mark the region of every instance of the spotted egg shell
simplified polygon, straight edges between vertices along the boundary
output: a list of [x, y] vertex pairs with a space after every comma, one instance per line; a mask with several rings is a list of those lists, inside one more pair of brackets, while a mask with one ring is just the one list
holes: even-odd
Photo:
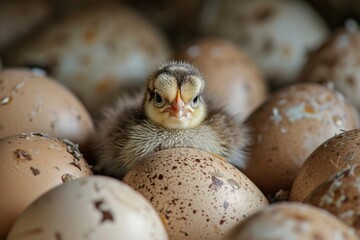
[[90, 115], [80, 101], [67, 89], [54, 80], [25, 69], [3, 69], [0, 73], [0, 138], [16, 134], [34, 132], [42, 132], [47, 133], [55, 137], [66, 138], [82, 146], [87, 143], [94, 130], [94, 126]]
[[122, 180], [144, 195], [153, 205], [164, 219], [170, 239], [220, 239], [229, 229], [252, 213], [268, 204], [267, 200], [254, 184], [244, 175], [234, 167], [222, 159], [209, 153], [196, 149], [178, 148], [159, 151], [130, 170]]
[[330, 212], [336, 216], [348, 225], [354, 228], [360, 237], [360, 176], [360, 166], [354, 166], [339, 172], [339, 173], [329, 179], [318, 187], [306, 198], [304, 202], [305, 202], [324, 209]]
[[0, 181], [2, 184], [0, 188], [0, 211], [1, 215], [0, 220], [0, 239], [3, 239], [12, 225], [23, 210], [32, 203], [39, 196], [54, 187], [68, 181], [79, 178], [91, 175], [92, 173], [90, 168], [75, 145], [68, 140], [52, 138], [40, 133], [31, 133], [11, 136], [0, 140], [0, 156], [1, 160], [0, 169]]
[[261, 210], [248, 218], [234, 228], [224, 240], [291, 240], [326, 240], [354, 240], [358, 239], [355, 231], [324, 210], [306, 204], [294, 203], [277, 203]]
[[360, 110], [360, 59], [359, 55], [360, 47], [360, 32], [357, 28], [353, 29], [349, 25], [348, 27], [334, 32], [326, 42], [316, 51], [312, 53], [307, 63], [302, 70], [298, 80], [308, 82], [314, 82], [333, 85], [332, 86], [336, 89], [350, 99], [353, 104]]
[[290, 189], [295, 178], [303, 163], [312, 151], [323, 142], [336, 134], [340, 133], [344, 130], [351, 130], [359, 127], [359, 119], [356, 109], [339, 94], [323, 86], [317, 84], [310, 83], [306, 84], [297, 84], [283, 88], [273, 93], [263, 105], [250, 115], [246, 122], [252, 130], [253, 143], [249, 151], [249, 159], [248, 164], [242, 171], [266, 194], [274, 194], [281, 189], [287, 191]]
[[181, 47], [176, 54], [177, 59], [189, 62], [195, 65], [203, 72], [206, 82], [205, 95], [212, 100], [213, 104], [218, 104], [228, 110], [233, 115], [239, 116], [241, 119], [245, 118], [267, 98], [267, 85], [257, 66], [232, 42], [221, 38], [205, 38], [196, 40]]
[[290, 201], [302, 201], [315, 189], [321, 184], [336, 173], [349, 167], [350, 166], [354, 166], [360, 163], [360, 129], [356, 129], [336, 135], [317, 147], [306, 160], [300, 169], [294, 181], [290, 194]]
[[8, 240], [22, 239], [26, 237], [27, 240], [70, 239], [109, 239], [132, 240], [148, 239], [149, 240], [167, 240], [168, 238], [161, 219], [155, 210], [145, 198], [128, 186], [118, 180], [112, 178], [101, 176], [92, 176], [67, 183], [53, 189], [40, 197], [31, 205], [27, 209], [19, 218], [14, 225], [8, 236]]

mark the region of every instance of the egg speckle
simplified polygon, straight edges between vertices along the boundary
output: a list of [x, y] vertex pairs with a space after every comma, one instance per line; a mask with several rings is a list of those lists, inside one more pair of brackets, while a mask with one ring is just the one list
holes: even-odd
[[242, 220], [268, 203], [266, 198], [248, 178], [227, 162], [209, 153], [195, 149], [185, 149], [179, 148], [159, 151], [134, 168], [125, 176], [123, 181], [133, 187], [144, 195], [150, 201], [165, 220], [168, 233], [171, 239], [217, 239], [225, 233], [236, 223]]

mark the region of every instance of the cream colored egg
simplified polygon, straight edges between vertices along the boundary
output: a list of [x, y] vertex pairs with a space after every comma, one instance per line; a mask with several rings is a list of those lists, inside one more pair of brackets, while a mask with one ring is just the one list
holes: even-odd
[[305, 204], [295, 203], [282, 203], [280, 204], [275, 204], [263, 209], [246, 219], [234, 228], [224, 240], [275, 240], [318, 240], [322, 239], [331, 240], [356, 240], [358, 237], [353, 229], [346, 225], [326, 211]]
[[132, 10], [115, 4], [101, 6], [76, 12], [58, 23], [49, 27], [14, 52], [8, 55], [7, 59], [12, 65], [22, 66], [26, 65], [42, 67], [48, 71], [49, 75], [58, 80], [74, 92], [85, 104], [91, 113], [97, 116], [101, 111], [101, 106], [111, 100], [121, 91], [136, 87], [144, 83], [150, 70], [156, 65], [169, 58], [169, 47], [167, 41], [159, 30], [148, 21]]
[[10, 228], [22, 211], [32, 203], [38, 197], [52, 188], [63, 183], [74, 179], [88, 176], [92, 174], [91, 170], [79, 151], [76, 145], [67, 140], [52, 138], [40, 133], [33, 133], [29, 134], [22, 134], [0, 139], [0, 180], [1, 184], [0, 191], [0, 239], [4, 239]]
[[212, 103], [224, 108], [237, 117], [244, 119], [266, 99], [267, 95], [267, 84], [257, 66], [234, 44], [230, 41], [220, 38], [203, 38], [192, 42], [185, 45], [179, 49], [176, 55], [177, 59], [185, 61], [195, 65], [203, 72], [206, 82], [205, 94]]
[[155, 210], [145, 198], [128, 186], [115, 179], [102, 176], [93, 176], [87, 178], [75, 180], [60, 186], [46, 193], [36, 200], [19, 218], [14, 225], [7, 239], [12, 240], [24, 239], [31, 240], [68, 239], [109, 239], [132, 240], [143, 240], [147, 239], [166, 240], [168, 239], [164, 226], [159, 216]]
[[297, 0], [290, 0], [286, 1], [280, 0], [240, 0], [236, 1], [230, 0], [224, 0], [220, 1], [209, 1], [203, 13], [203, 20], [201, 26], [201, 30], [207, 34], [221, 36], [235, 41], [259, 66], [274, 87], [277, 87], [294, 82], [300, 69], [306, 61], [308, 52], [317, 47], [322, 43], [327, 35], [328, 30], [324, 22], [310, 6], [305, 1]]
[[144, 195], [153, 205], [164, 219], [170, 239], [219, 239], [231, 228], [237, 223], [268, 204], [267, 199], [251, 181], [243, 174], [224, 160], [207, 152], [195, 149], [178, 148], [159, 151], [130, 170], [122, 180]]
[[323, 208], [336, 216], [348, 225], [356, 230], [360, 237], [360, 226], [359, 222], [360, 210], [360, 166], [358, 165], [341, 171], [326, 181], [318, 187], [306, 198], [304, 202], [311, 204], [317, 207]]
[[16, 134], [34, 132], [43, 132], [55, 137], [66, 138], [82, 146], [86, 144], [94, 130], [94, 126], [91, 117], [80, 101], [67, 89], [52, 79], [26, 69], [8, 69], [4, 68], [0, 73], [0, 138]]
[[290, 194], [290, 200], [295, 201], [302, 201], [314, 190], [321, 184], [329, 178], [340, 171], [346, 169], [350, 166], [354, 166], [360, 164], [360, 129], [356, 129], [354, 130], [345, 132], [337, 135], [331, 138], [316, 148], [306, 160], [300, 169], [293, 184]]
[[266, 194], [272, 195], [281, 190], [289, 191], [295, 178], [303, 163], [313, 150], [323, 142], [336, 134], [340, 133], [344, 130], [351, 130], [359, 127], [359, 119], [356, 109], [339, 94], [325, 87], [315, 84], [297, 84], [282, 89], [272, 94], [265, 103], [252, 113], [246, 122], [252, 131], [253, 142], [249, 150], [249, 157], [247, 166], [242, 171]]

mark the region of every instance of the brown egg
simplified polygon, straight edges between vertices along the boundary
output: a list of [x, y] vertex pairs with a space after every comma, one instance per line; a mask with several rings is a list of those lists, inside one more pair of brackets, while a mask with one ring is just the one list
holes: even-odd
[[293, 184], [290, 195], [290, 200], [295, 201], [302, 201], [316, 188], [330, 177], [342, 170], [355, 165], [360, 164], [360, 129], [356, 129], [354, 130], [345, 132], [331, 138], [322, 144], [308, 157], [299, 171]]
[[305, 202], [324, 209], [330, 212], [336, 216], [348, 225], [354, 228], [360, 236], [360, 189], [360, 166], [353, 166], [348, 169], [341, 171], [333, 177], [328, 180], [315, 189], [305, 200]]
[[197, 66], [204, 74], [206, 81], [206, 86], [205, 91], [207, 98], [215, 104], [225, 107], [230, 113], [240, 117], [245, 118], [257, 107], [264, 101], [267, 96], [267, 86], [256, 65], [235, 45], [231, 42], [220, 38], [204, 38], [192, 42], [179, 49], [176, 55], [177, 59], [189, 62]]
[[0, 181], [2, 185], [0, 188], [0, 210], [1, 214], [0, 223], [0, 239], [3, 239], [7, 234], [10, 228], [22, 211], [32, 203], [39, 196], [54, 187], [68, 181], [78, 178], [88, 176], [92, 174], [90, 168], [78, 150], [76, 145], [67, 140], [51, 138], [46, 135], [38, 133], [31, 133], [12, 136], [0, 139], [0, 156], [1, 160], [0, 169]]
[[258, 65], [273, 87], [278, 87], [295, 82], [297, 75], [307, 58], [307, 52], [319, 46], [328, 34], [328, 30], [324, 22], [310, 6], [305, 1], [293, 0], [282, 1], [276, 0], [223, 0], [221, 1], [208, 1], [212, 3], [207, 4], [202, 14], [201, 31], [206, 34], [224, 37], [232, 40], [238, 44]]
[[249, 151], [249, 157], [248, 164], [242, 171], [266, 194], [274, 194], [281, 189], [284, 190], [290, 190], [292, 183], [304, 161], [315, 148], [329, 138], [344, 130], [354, 129], [359, 127], [359, 119], [355, 108], [350, 104], [339, 94], [325, 87], [315, 84], [299, 84], [284, 88], [272, 94], [266, 102], [261, 106], [247, 119], [247, 123], [252, 130], [253, 138], [253, 143]]
[[296, 203], [283, 203], [279, 204], [275, 204], [267, 207], [254, 214], [235, 227], [224, 240], [291, 240], [356, 240], [358, 238], [354, 230], [343, 223], [327, 212], [318, 208], [312, 207], [311, 205]]
[[53, 80], [35, 73], [29, 70], [19, 69], [3, 69], [0, 73], [0, 138], [16, 134], [33, 132], [37, 131], [47, 133], [55, 137], [66, 138], [82, 146], [88, 141], [90, 136], [94, 130], [93, 122], [89, 114], [80, 101], [68, 90]]
[[4, 50], [8, 47], [24, 37], [29, 34], [35, 30], [41, 25], [50, 17], [52, 9], [50, 5], [45, 2], [40, 0], [36, 0], [30, 1], [20, 0], [22, 1], [2, 1], [0, 4], [0, 52]]
[[312, 54], [304, 68], [303, 68], [298, 80], [301, 81], [322, 83], [332, 86], [337, 90], [342, 93], [360, 110], [360, 58], [359, 54], [360, 50], [360, 31], [355, 27], [351, 28], [350, 24], [347, 29], [343, 29], [335, 32], [333, 34], [317, 51]]
[[47, 192], [30, 205], [21, 215], [12, 228], [7, 239], [12, 240], [26, 239], [27, 240], [67, 240], [94, 239], [103, 240], [108, 239], [131, 240], [167, 240], [168, 238], [161, 219], [154, 208], [142, 195], [118, 180], [112, 178], [100, 176], [92, 176], [86, 178], [75, 180], [57, 187]]
[[234, 167], [222, 159], [209, 153], [195, 149], [178, 148], [159, 151], [132, 169], [125, 177], [123, 181], [144, 195], [153, 205], [164, 219], [170, 239], [219, 239], [231, 228], [249, 215], [268, 204], [267, 199], [249, 179]]
[[37, 66], [46, 70], [48, 74], [61, 82], [75, 93], [84, 103], [94, 116], [101, 114], [101, 107], [118, 95], [120, 91], [124, 91], [144, 83], [149, 72], [153, 67], [169, 57], [169, 47], [167, 41], [159, 30], [149, 22], [135, 12], [123, 6], [115, 5], [107, 5], [95, 8], [83, 10], [76, 12], [58, 23], [49, 27], [18, 49], [8, 55], [6, 59], [11, 64], [17, 66]]

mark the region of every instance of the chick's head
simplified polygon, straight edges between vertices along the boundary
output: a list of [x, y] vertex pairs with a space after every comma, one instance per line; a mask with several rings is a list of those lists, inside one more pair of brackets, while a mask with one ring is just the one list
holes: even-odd
[[190, 128], [198, 126], [203, 122], [206, 116], [206, 105], [202, 97], [204, 88], [204, 80], [200, 71], [190, 64], [175, 62], [171, 62], [161, 66], [150, 75], [148, 80], [146, 93], [143, 107], [148, 118], [157, 124], [165, 128], [177, 129]]

